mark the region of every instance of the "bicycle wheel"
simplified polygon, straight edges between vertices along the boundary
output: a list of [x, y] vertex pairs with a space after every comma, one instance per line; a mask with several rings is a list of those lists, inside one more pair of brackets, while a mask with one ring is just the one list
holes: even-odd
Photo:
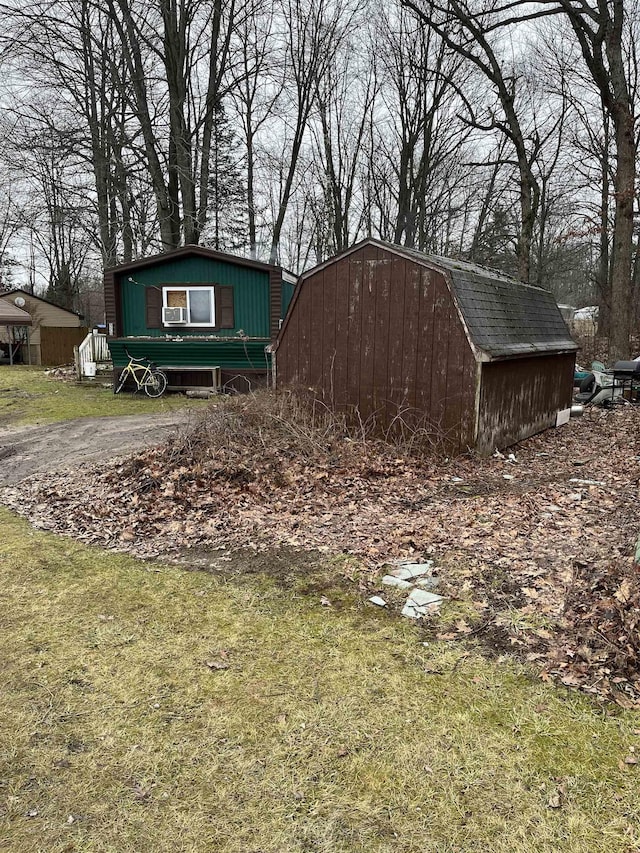
[[144, 383], [144, 390], [148, 397], [155, 398], [161, 396], [167, 388], [167, 376], [159, 370], [150, 371]]

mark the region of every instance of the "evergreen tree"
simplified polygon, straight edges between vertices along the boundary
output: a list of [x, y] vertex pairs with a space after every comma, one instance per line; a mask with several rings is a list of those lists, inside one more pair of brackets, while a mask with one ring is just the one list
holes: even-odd
[[76, 307], [78, 292], [77, 283], [72, 275], [70, 267], [68, 263], [62, 263], [56, 272], [51, 278], [45, 294], [46, 299], [62, 308], [73, 311]]
[[469, 259], [474, 262], [503, 272], [518, 277], [518, 261], [516, 249], [518, 236], [518, 228], [513, 212], [498, 203], [490, 213], [481, 232], [478, 236], [472, 255]]
[[16, 265], [16, 261], [8, 255], [4, 254], [0, 256], [0, 293], [13, 290], [16, 286], [13, 275], [13, 270]]
[[205, 239], [205, 244], [217, 250], [236, 250], [247, 243], [247, 225], [245, 211], [245, 189], [242, 171], [243, 158], [235, 131], [230, 125], [223, 103], [219, 102], [215, 109], [215, 117], [213, 127], [214, 136], [211, 147], [211, 175], [209, 185], [209, 211]]

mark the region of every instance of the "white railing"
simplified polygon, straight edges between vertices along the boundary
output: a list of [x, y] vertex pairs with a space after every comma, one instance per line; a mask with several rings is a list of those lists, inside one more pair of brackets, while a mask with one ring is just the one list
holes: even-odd
[[80, 344], [77, 348], [76, 365], [77, 374], [80, 379], [95, 376], [96, 365], [102, 363], [109, 363], [111, 358], [107, 343], [107, 338], [106, 334], [90, 332]]

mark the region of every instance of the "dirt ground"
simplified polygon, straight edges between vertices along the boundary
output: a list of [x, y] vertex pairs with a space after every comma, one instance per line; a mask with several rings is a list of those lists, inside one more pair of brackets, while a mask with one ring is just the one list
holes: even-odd
[[14, 427], [0, 428], [0, 487], [15, 484], [35, 473], [58, 471], [70, 468], [79, 469], [85, 464], [112, 456], [122, 456], [163, 441], [190, 416], [184, 410], [161, 415], [155, 414], [111, 417], [85, 418], [40, 426]]

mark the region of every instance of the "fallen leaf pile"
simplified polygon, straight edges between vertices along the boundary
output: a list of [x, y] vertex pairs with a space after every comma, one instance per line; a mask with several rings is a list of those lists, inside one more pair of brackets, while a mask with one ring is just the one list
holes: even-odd
[[130, 551], [138, 556], [188, 559], [189, 553], [242, 548], [263, 551], [284, 546], [327, 553], [355, 555], [363, 564], [366, 590], [380, 592], [381, 566], [395, 558], [433, 558], [437, 563], [442, 592], [454, 603], [464, 602], [467, 615], [442, 628], [438, 636], [445, 641], [468, 637], [537, 664], [544, 676], [624, 704], [640, 703], [640, 583], [632, 557], [640, 526], [638, 515], [638, 461], [640, 457], [640, 409], [595, 410], [559, 429], [549, 430], [487, 460], [470, 455], [454, 459], [417, 458], [378, 441], [349, 439], [324, 425], [287, 418], [248, 401], [212, 406], [202, 421], [164, 444], [123, 461], [105, 463], [83, 471], [41, 475], [3, 491], [2, 500], [39, 526], [110, 548]]

